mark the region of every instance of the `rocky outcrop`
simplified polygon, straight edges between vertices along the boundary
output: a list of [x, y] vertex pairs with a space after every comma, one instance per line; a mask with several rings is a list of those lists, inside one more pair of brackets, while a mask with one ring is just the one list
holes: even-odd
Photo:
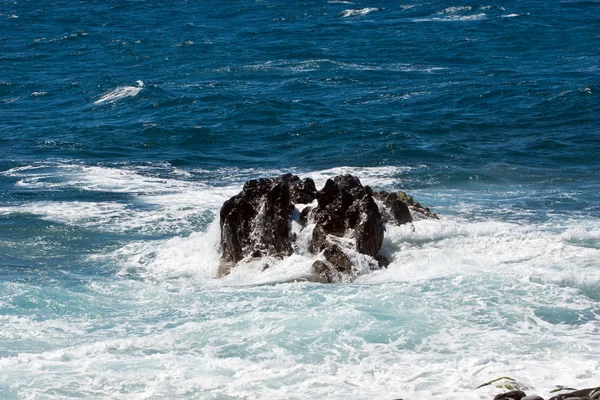
[[287, 174], [280, 177], [267, 179], [251, 180], [245, 183], [241, 192], [224, 203], [220, 212], [221, 244], [221, 262], [218, 273], [219, 276], [227, 275], [235, 264], [248, 256], [255, 257], [269, 256], [280, 258], [293, 254], [290, 238], [289, 215], [293, 208], [293, 201], [313, 201], [316, 191], [314, 183], [311, 179], [300, 180], [297, 176]]
[[363, 186], [357, 177], [350, 175], [338, 176], [327, 181], [321, 190], [317, 190], [313, 180], [309, 178], [302, 180], [296, 175], [287, 174], [280, 177], [247, 181], [240, 193], [225, 202], [220, 213], [221, 241], [221, 260], [218, 276], [227, 275], [236, 264], [243, 260], [264, 257], [282, 258], [292, 254], [294, 238], [290, 231], [290, 216], [296, 204], [310, 204], [302, 209], [300, 221], [306, 229], [312, 229], [308, 250], [317, 256], [311, 271], [324, 282], [351, 281], [360, 271], [355, 261], [360, 260], [362, 270], [371, 270], [388, 266], [389, 260], [379, 253], [383, 242], [386, 223], [399, 225], [410, 222], [415, 218], [438, 218], [428, 208], [424, 208], [403, 193], [374, 192], [369, 186]]
[[[340, 273], [348, 273], [352, 270], [347, 267], [349, 262], [347, 254], [343, 258], [340, 253], [344, 254], [334, 238], [345, 238], [349, 240], [350, 247], [361, 253], [374, 258], [383, 245], [384, 227], [380, 211], [372, 196], [373, 192], [370, 187], [362, 185], [357, 177], [346, 175], [327, 180], [323, 189], [317, 192], [318, 206], [311, 210], [308, 216], [309, 221], [315, 221], [310, 248], [313, 253], [322, 253], [326, 263], [318, 262], [313, 267], [313, 272], [321, 276], [328, 282], [338, 281], [336, 271]], [[324, 273], [323, 263], [328, 267]]]
[[390, 222], [397, 225], [401, 225], [407, 223], [412, 222], [412, 217], [407, 203], [403, 202], [400, 198], [397, 193], [389, 193], [384, 191], [380, 191], [375, 194], [376, 199], [383, 203], [385, 205], [383, 215], [386, 222]]

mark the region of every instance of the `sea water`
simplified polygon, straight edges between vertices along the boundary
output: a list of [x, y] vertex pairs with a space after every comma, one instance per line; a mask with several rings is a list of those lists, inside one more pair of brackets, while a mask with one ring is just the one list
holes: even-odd
[[[199, 1], [59, 1], [2, 1], [0, 12], [0, 399], [114, 398], [119, 399], [420, 399], [489, 399], [498, 390], [476, 386], [500, 376], [510, 376], [545, 397], [557, 384], [580, 388], [600, 385], [600, 5], [595, 1], [511, 1], [499, 2], [267, 0]], [[441, 217], [387, 229], [382, 251], [392, 259], [389, 268], [360, 276], [351, 284], [321, 284], [304, 282], [315, 256], [300, 252], [266, 268], [248, 263], [217, 280], [220, 206], [248, 180], [287, 173], [313, 178], [320, 188], [328, 178], [350, 172], [375, 189], [406, 191]]]

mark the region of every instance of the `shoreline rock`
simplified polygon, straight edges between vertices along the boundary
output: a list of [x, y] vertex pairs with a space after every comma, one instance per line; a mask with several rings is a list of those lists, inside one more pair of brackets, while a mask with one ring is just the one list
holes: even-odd
[[296, 204], [312, 204], [316, 199], [317, 205], [309, 205], [302, 210], [299, 220], [305, 229], [312, 229], [307, 250], [319, 258], [312, 264], [312, 273], [325, 282], [335, 282], [350, 281], [356, 277], [356, 266], [350, 254], [359, 253], [368, 265], [368, 269], [374, 270], [386, 267], [389, 263], [388, 259], [379, 253], [383, 243], [386, 224], [399, 225], [411, 222], [415, 219], [438, 218], [429, 209], [423, 207], [403, 192], [393, 193], [382, 191], [376, 193], [368, 186], [363, 186], [358, 177], [350, 175], [343, 175], [328, 179], [321, 190], [317, 190], [314, 182], [311, 178], [301, 179], [297, 175], [287, 174], [279, 177], [247, 181], [240, 192], [225, 202], [220, 210], [221, 246], [221, 260], [217, 277], [226, 276], [239, 262], [265, 257], [282, 258], [292, 255], [295, 238], [291, 233], [290, 220]]
[[[525, 391], [532, 389], [524, 385], [509, 377], [501, 377], [480, 385], [476, 389], [492, 385], [499, 389], [509, 390], [496, 395], [492, 400], [544, 400], [544, 398], [536, 394], [531, 395], [527, 395]], [[550, 393], [561, 391], [565, 392], [549, 398], [548, 400], [600, 400], [600, 387], [578, 390], [571, 388], [560, 386]]]

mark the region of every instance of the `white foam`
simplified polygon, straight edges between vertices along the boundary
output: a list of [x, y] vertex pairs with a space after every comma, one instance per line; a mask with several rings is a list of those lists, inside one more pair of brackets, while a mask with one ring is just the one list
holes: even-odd
[[492, 221], [473, 222], [443, 218], [439, 220], [424, 220], [397, 227], [389, 227], [382, 251], [392, 256], [392, 262], [388, 269], [360, 278], [364, 282], [417, 281], [464, 276], [498, 274], [501, 279], [509, 276], [518, 281], [528, 281], [533, 280], [548, 283], [566, 283], [575, 287], [586, 288], [600, 286], [600, 271], [595, 267], [596, 261], [600, 256], [599, 246], [582, 247], [574, 237], [594, 240], [597, 245], [597, 232], [568, 230], [562, 234], [553, 229], [537, 226]]
[[600, 248], [600, 230], [596, 228], [592, 227], [579, 226], [568, 229], [560, 235], [561, 239], [566, 242], [575, 243], [575, 244], [579, 243], [585, 246], [589, 246], [593, 247]]
[[504, 18], [511, 18], [520, 17], [520, 15], [518, 14], [505, 14], [507, 15], [502, 15], [499, 17]]
[[387, 166], [385, 167], [339, 167], [325, 170], [301, 173], [301, 177], [309, 177], [313, 179], [317, 187], [320, 188], [324, 185], [327, 179], [332, 178], [338, 175], [344, 175], [349, 174], [358, 176], [363, 185], [369, 185], [373, 187], [378, 187], [401, 186], [402, 181], [401, 176], [406, 172], [411, 170], [411, 167], [401, 167]]
[[56, 190], [75, 189], [83, 191], [125, 194], [129, 195], [129, 202], [119, 201], [106, 202], [88, 201], [33, 202], [15, 206], [0, 206], [0, 214], [6, 215], [21, 213], [33, 214], [44, 220], [101, 231], [124, 232], [135, 230], [141, 233], [166, 233], [175, 234], [193, 229], [198, 218], [206, 219], [205, 212], [216, 213], [224, 201], [241, 189], [237, 185], [226, 187], [208, 186], [202, 183], [188, 180], [189, 175], [173, 168], [170, 172], [177, 177], [181, 176], [185, 179], [163, 178], [147, 173], [143, 167], [134, 168], [92, 167], [73, 164], [51, 164], [47, 165], [16, 167], [1, 174], [19, 179], [16, 184], [25, 188], [41, 190]]
[[[511, 376], [532, 387], [531, 392], [546, 396], [557, 383], [581, 388], [595, 386], [600, 370], [597, 352], [599, 326], [597, 294], [600, 290], [600, 221], [582, 216], [539, 222], [506, 218], [510, 210], [498, 210], [477, 195], [437, 190], [412, 195], [426, 198], [435, 212], [442, 208], [464, 217], [442, 216], [440, 220], [423, 220], [387, 230], [383, 251], [393, 261], [387, 269], [363, 275], [353, 284], [283, 283], [306, 278], [316, 257], [306, 251], [311, 229], [291, 221], [298, 253], [283, 260], [257, 260], [238, 266], [224, 279], [215, 279], [219, 258], [219, 230], [217, 212], [223, 201], [239, 191], [244, 180], [287, 172], [276, 170], [225, 169], [216, 171], [180, 170], [171, 167], [85, 166], [66, 162], [17, 167], [1, 173], [26, 189], [42, 191], [75, 189], [91, 193], [119, 193], [129, 200], [121, 202], [40, 201], [1, 208], [3, 215], [27, 211], [48, 220], [100, 229], [107, 224], [157, 224], [158, 218], [171, 213], [171, 230], [202, 212], [211, 211], [214, 219], [206, 230], [159, 240], [132, 240], [118, 250], [87, 257], [92, 266], [115, 266], [119, 273], [109, 279], [95, 278], [74, 289], [68, 285], [40, 285], [36, 280], [0, 284], [0, 305], [9, 312], [0, 316], [0, 338], [5, 346], [0, 361], [0, 387], [13, 398], [108, 397], [136, 399], [161, 398], [434, 398], [490, 399], [497, 393], [492, 387], [473, 389], [482, 383], [501, 376]], [[376, 187], [402, 188], [406, 167], [339, 168], [297, 174], [314, 178], [320, 188], [327, 178], [346, 173], [357, 174], [363, 183]], [[27, 303], [29, 315], [9, 315]], [[358, 254], [349, 254], [360, 263]]]
[[99, 99], [94, 102], [94, 104], [113, 103], [124, 98], [130, 97], [134, 97], [143, 89], [144, 83], [140, 80], [136, 81], [137, 86], [125, 86], [119, 87], [104, 94]]
[[220, 234], [218, 220], [214, 220], [209, 226], [206, 232], [199, 232], [193, 233], [187, 237], [176, 237], [163, 241], [143, 241], [131, 243], [110, 254], [92, 256], [91, 259], [109, 261], [121, 266], [121, 274], [135, 273], [145, 277], [149, 277], [163, 282], [173, 278], [192, 277], [197, 281], [208, 283], [216, 277], [220, 255], [218, 251]]
[[444, 22], [463, 21], [475, 21], [482, 20], [487, 18], [487, 14], [483, 13], [477, 13], [479, 14], [465, 15], [450, 15], [443, 17], [419, 18], [412, 19], [415, 22], [431, 22], [440, 21]]
[[343, 11], [340, 15], [344, 18], [362, 16], [375, 12], [379, 11], [379, 8], [369, 7], [368, 8], [358, 9], [348, 9]]
[[334, 66], [339, 69], [354, 71], [382, 71], [405, 72], [425, 72], [429, 73], [434, 71], [445, 70], [448, 68], [429, 65], [425, 65], [402, 63], [366, 63], [342, 62], [329, 59], [315, 59], [311, 60], [296, 61], [284, 60], [274, 60], [261, 63], [257, 63], [246, 65], [240, 68], [245, 70], [258, 71], [272, 71], [285, 74], [288, 73], [292, 74], [313, 72], [327, 67]]
[[458, 6], [454, 7], [449, 7], [437, 13], [442, 14], [448, 14], [448, 13], [452, 14], [461, 12], [470, 11], [473, 9], [471, 6]]

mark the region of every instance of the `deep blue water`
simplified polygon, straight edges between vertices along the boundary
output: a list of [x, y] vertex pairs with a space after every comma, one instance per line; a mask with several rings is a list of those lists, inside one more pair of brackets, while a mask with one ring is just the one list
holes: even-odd
[[[36, 399], [73, 397], [174, 398], [336, 398], [439, 397], [450, 391], [463, 398], [488, 398], [470, 389], [490, 377], [520, 375], [541, 393], [555, 384], [585, 385], [600, 375], [600, 361], [591, 349], [600, 344], [600, 9], [598, 1], [514, 1], [478, 3], [427, 1], [117, 1], [26, 1], [0, 2], [0, 397]], [[310, 265], [310, 261], [292, 260], [266, 279], [239, 275], [224, 283], [212, 278], [217, 261], [214, 221], [223, 200], [236, 193], [246, 179], [288, 172], [315, 177], [318, 183], [340, 172], [352, 172], [376, 188], [408, 190], [443, 216], [441, 225], [415, 225], [413, 232], [393, 232], [386, 246], [396, 257], [388, 271], [347, 286], [288, 285], [244, 286], [280, 280]], [[522, 366], [501, 358], [512, 350], [523, 356]], [[329, 383], [311, 381], [311, 374], [329, 375]], [[508, 339], [497, 332], [514, 331], [514, 323], [523, 328]], [[389, 377], [371, 372], [392, 364]], [[284, 299], [288, 291], [295, 292], [298, 303]], [[455, 381], [440, 371], [455, 369]], [[335, 322], [350, 315], [348, 326]], [[371, 330], [357, 329], [366, 319]], [[30, 384], [42, 369], [44, 377]], [[549, 297], [531, 295], [538, 290]]]

